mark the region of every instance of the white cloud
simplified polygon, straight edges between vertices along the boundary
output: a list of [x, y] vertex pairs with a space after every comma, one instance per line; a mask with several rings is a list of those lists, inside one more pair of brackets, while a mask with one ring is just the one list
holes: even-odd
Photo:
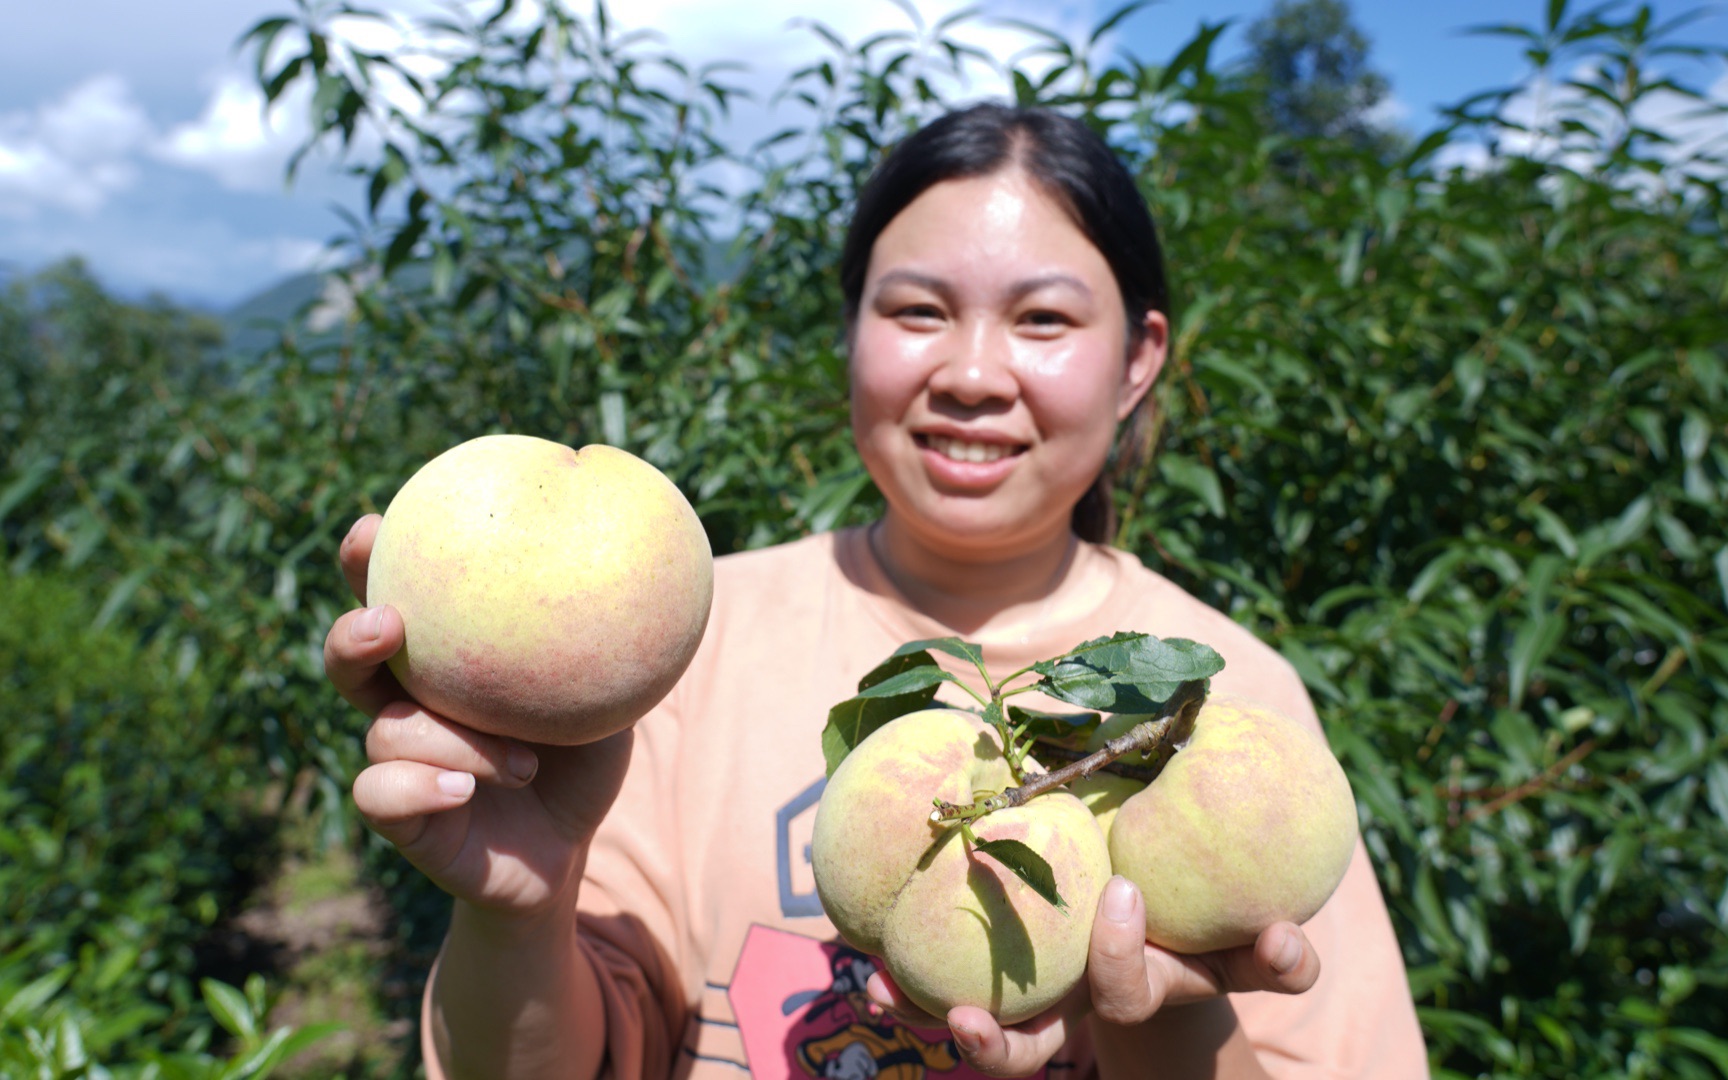
[[262, 243], [262, 260], [278, 270], [288, 273], [297, 273], [314, 270], [325, 270], [330, 268], [331, 262], [329, 246], [326, 242], [299, 237], [275, 237]]
[[[1561, 119], [1581, 121], [1611, 140], [1621, 129], [1622, 121], [1600, 100], [1563, 83], [1540, 78], [1511, 97], [1499, 111], [1507, 125], [1494, 130], [1502, 155], [1525, 155], [1551, 161], [1583, 173], [1599, 168], [1607, 144], [1578, 132], [1560, 132]], [[1659, 145], [1645, 144], [1643, 152], [1660, 161], [1699, 174], [1723, 176], [1723, 158], [1728, 155], [1728, 126], [1723, 109], [1728, 109], [1728, 75], [1723, 75], [1703, 91], [1702, 101], [1666, 89], [1653, 91], [1634, 107], [1631, 120], [1637, 127], [1663, 135], [1669, 142]], [[1475, 141], [1453, 140], [1436, 155], [1437, 166], [1477, 171], [1493, 166], [1487, 146]], [[1593, 82], [1594, 69], [1587, 63], [1573, 69], [1568, 81]], [[1647, 174], [1634, 174], [1632, 182], [1644, 188], [1661, 182]]]
[[137, 177], [132, 157], [155, 134], [149, 118], [133, 99], [126, 82], [114, 74], [101, 74], [81, 82], [59, 100], [31, 109], [0, 114], [0, 216], [26, 220], [45, 210], [68, 210], [87, 216], [101, 209], [112, 195], [129, 187]]
[[1367, 111], [1365, 118], [1372, 126], [1387, 129], [1401, 127], [1408, 121], [1413, 114], [1412, 108], [1395, 94], [1389, 92]]
[[196, 119], [173, 126], [151, 150], [157, 159], [183, 168], [208, 173], [230, 190], [258, 192], [280, 190], [287, 161], [308, 132], [305, 91], [296, 88], [267, 111], [262, 93], [250, 78], [231, 71], [216, 76], [213, 88], [201, 114]]

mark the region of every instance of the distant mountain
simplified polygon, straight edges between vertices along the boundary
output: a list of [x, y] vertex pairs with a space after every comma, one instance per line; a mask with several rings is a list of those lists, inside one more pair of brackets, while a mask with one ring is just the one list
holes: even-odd
[[225, 351], [232, 355], [253, 356], [270, 348], [279, 339], [279, 326], [290, 321], [320, 299], [324, 292], [326, 275], [318, 272], [307, 272], [288, 277], [241, 301], [219, 315], [225, 334]]
[[[292, 275], [216, 314], [223, 327], [225, 340], [222, 352], [232, 358], [252, 358], [276, 345], [282, 325], [302, 315], [323, 300], [338, 306], [345, 300], [342, 289], [331, 289], [331, 276], [320, 271]], [[715, 239], [704, 247], [700, 277], [714, 283], [737, 275], [748, 262], [747, 253], [734, 252], [729, 241]], [[425, 286], [431, 276], [426, 264], [412, 261], [395, 272], [393, 282], [405, 289]], [[568, 265], [581, 259], [583, 247], [574, 242], [562, 251]], [[311, 329], [313, 338], [332, 329], [314, 320]]]

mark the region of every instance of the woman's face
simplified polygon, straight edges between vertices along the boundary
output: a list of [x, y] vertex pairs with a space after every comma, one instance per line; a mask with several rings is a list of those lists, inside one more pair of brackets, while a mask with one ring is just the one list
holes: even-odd
[[1168, 328], [1162, 315], [1147, 313], [1140, 343], [1129, 352], [1121, 293], [1107, 261], [1064, 210], [1021, 171], [1012, 168], [989, 176], [945, 181], [929, 188], [895, 217], [874, 242], [851, 342], [852, 421], [862, 459], [890, 505], [890, 515], [925, 543], [951, 553], [1009, 553], [1066, 537], [1071, 510], [1104, 465], [1116, 427], [1148, 390], [1163, 360]]

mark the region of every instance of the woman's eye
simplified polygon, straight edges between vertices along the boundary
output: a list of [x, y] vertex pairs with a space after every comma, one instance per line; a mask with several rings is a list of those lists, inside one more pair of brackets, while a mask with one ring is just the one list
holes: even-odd
[[1022, 316], [1022, 322], [1033, 329], [1042, 331], [1059, 329], [1070, 324], [1070, 320], [1063, 314], [1053, 311], [1032, 311]]
[[898, 317], [906, 320], [923, 321], [939, 319], [941, 315], [937, 309], [930, 305], [909, 305], [900, 309], [897, 313]]

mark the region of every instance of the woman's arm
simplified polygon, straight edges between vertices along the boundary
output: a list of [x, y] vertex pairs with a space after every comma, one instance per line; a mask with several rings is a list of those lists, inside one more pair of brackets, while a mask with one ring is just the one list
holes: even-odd
[[578, 942], [574, 895], [569, 896], [547, 917], [524, 922], [492, 913], [460, 900], [455, 904], [449, 933], [430, 978], [424, 1002], [422, 1044], [429, 1080], [510, 1077], [555, 1077], [561, 1080], [589, 1080], [597, 1075], [605, 1054], [606, 1022], [599, 978]]
[[[368, 825], [453, 898], [452, 924], [423, 1002], [423, 1039], [428, 1072], [437, 1078], [593, 1077], [603, 1060], [608, 1035], [600, 974], [577, 940], [577, 897], [595, 834], [617, 796], [631, 761], [634, 733], [630, 729], [580, 747], [535, 746], [470, 729], [422, 708], [404, 692], [385, 662], [403, 646], [404, 628], [399, 614], [385, 606], [346, 612], [332, 627], [325, 641], [326, 676], [346, 699], [374, 719], [365, 737], [369, 766], [354, 779], [354, 803]], [[379, 520], [372, 515], [359, 521], [342, 545], [342, 567], [356, 595], [364, 602], [370, 553]]]

